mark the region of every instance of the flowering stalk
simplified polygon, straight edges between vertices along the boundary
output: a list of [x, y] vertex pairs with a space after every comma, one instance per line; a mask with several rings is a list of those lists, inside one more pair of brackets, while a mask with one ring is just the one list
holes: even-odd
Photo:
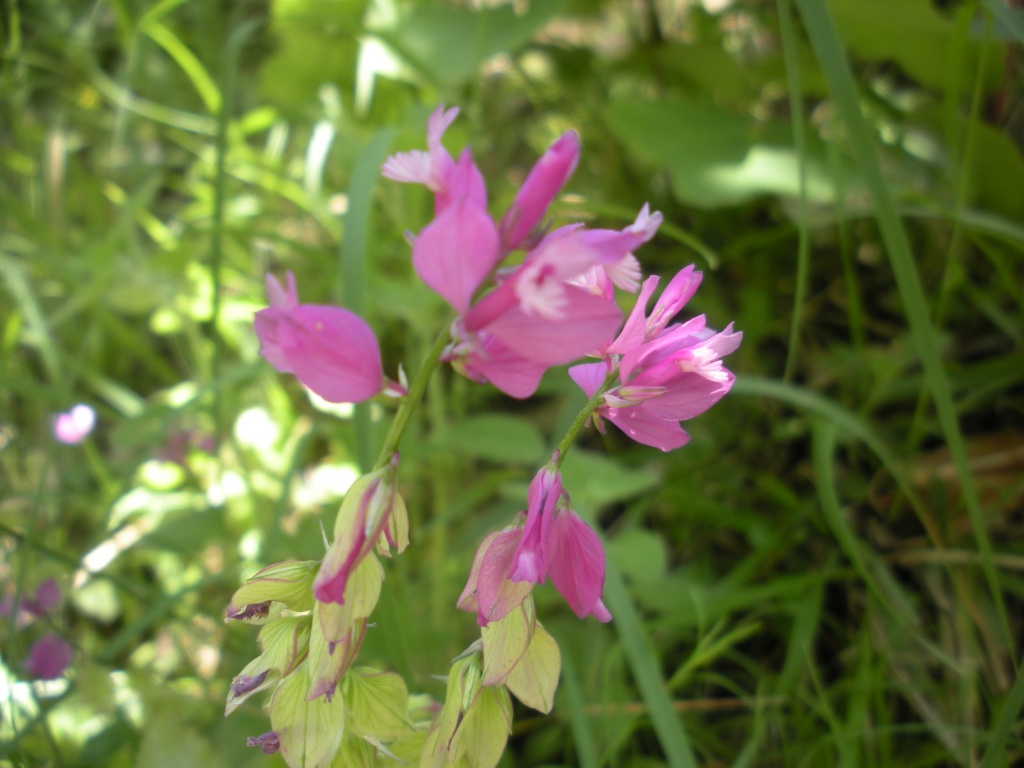
[[[533, 167], [506, 213], [497, 221], [488, 212], [486, 183], [467, 148], [454, 160], [440, 141], [459, 110], [441, 107], [428, 120], [427, 149], [393, 155], [382, 167], [386, 178], [425, 186], [434, 194], [434, 219], [410, 238], [412, 265], [422, 282], [446, 301], [453, 311], [408, 389], [384, 377], [379, 345], [369, 324], [345, 308], [300, 303], [294, 277], [266, 279], [270, 305], [254, 318], [263, 356], [279, 371], [293, 375], [306, 387], [332, 402], [362, 401], [379, 394], [402, 397], [373, 468], [351, 486], [337, 514], [323, 560], [273, 564], [254, 575], [232, 596], [226, 619], [261, 625], [259, 654], [232, 680], [227, 713], [261, 690], [273, 689], [270, 705], [271, 730], [247, 742], [267, 753], [280, 752], [289, 766], [370, 765], [381, 755], [426, 767], [493, 768], [500, 758], [511, 728], [511, 695], [540, 712], [551, 711], [560, 669], [558, 645], [538, 621], [531, 590], [550, 581], [576, 615], [606, 622], [612, 618], [602, 600], [606, 558], [599, 536], [576, 514], [559, 467], [584, 426], [591, 420], [600, 431], [609, 420], [635, 440], [668, 451], [690, 439], [679, 423], [704, 411], [728, 391], [734, 379], [721, 360], [738, 346], [742, 334], [708, 330], [703, 316], [671, 323], [701, 281], [692, 266], [678, 272], [647, 316], [646, 307], [659, 281], [656, 275], [644, 282], [634, 251], [654, 236], [663, 217], [644, 205], [631, 225], [619, 230], [589, 230], [577, 223], [549, 231], [543, 221], [549, 206], [579, 162], [580, 143], [575, 131], [564, 133]], [[532, 478], [525, 508], [508, 527], [483, 539], [456, 607], [476, 614], [481, 635], [452, 663], [444, 705], [426, 709], [395, 674], [353, 666], [380, 594], [384, 571], [378, 558], [401, 554], [409, 544], [408, 513], [398, 487], [399, 444], [438, 364], [449, 361], [460, 374], [517, 398], [532, 396], [546, 370], [588, 356], [600, 362], [575, 365], [568, 373], [589, 397], [546, 464]], [[615, 298], [615, 288], [640, 294], [625, 324]], [[501, 264], [515, 250], [524, 254], [513, 267]]]

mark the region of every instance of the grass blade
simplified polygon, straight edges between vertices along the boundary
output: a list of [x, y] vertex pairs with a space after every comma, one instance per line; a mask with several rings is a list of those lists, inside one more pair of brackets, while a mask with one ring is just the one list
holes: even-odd
[[998, 613], [1003, 640], [1007, 648], [1012, 648], [1014, 643], [998, 575], [992, 559], [992, 546], [985, 526], [977, 487], [969, 469], [966, 448], [957, 418], [948, 380], [939, 355], [937, 333], [931, 324], [928, 307], [910, 247], [890, 189], [882, 173], [871, 132], [862, 112], [852, 72], [827, 5], [816, 0], [796, 0], [809, 38], [829, 86], [837, 110], [848, 133], [851, 148], [862, 173], [874, 206], [874, 211], [896, 281], [901, 302], [907, 315], [911, 336], [924, 370], [926, 385], [935, 403], [941, 428], [954, 462], [977, 546], [983, 557], [983, 569], [988, 588]]

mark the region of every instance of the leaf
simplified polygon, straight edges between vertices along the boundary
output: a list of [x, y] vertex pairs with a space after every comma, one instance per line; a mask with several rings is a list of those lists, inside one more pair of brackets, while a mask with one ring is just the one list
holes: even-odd
[[505, 686], [483, 686], [467, 713], [461, 727], [461, 745], [465, 752], [466, 763], [474, 768], [494, 768], [504, 751], [511, 728], [512, 716], [511, 698]]
[[528, 596], [523, 602], [499, 621], [491, 622], [481, 630], [483, 646], [483, 685], [490, 686], [503, 684], [508, 675], [526, 652], [530, 644], [536, 622], [533, 598]]
[[472, 78], [483, 63], [502, 51], [513, 53], [530, 41], [538, 30], [559, 14], [563, 3], [559, 0], [529, 3], [521, 13], [511, 4], [475, 10], [442, 6], [415, 6], [406, 14], [396, 14], [389, 23], [376, 26], [372, 30], [414, 70], [438, 85], [455, 86]]
[[597, 508], [616, 502], [626, 500], [658, 485], [659, 481], [658, 473], [648, 466], [631, 468], [599, 454], [575, 448], [568, 453], [562, 466], [563, 486], [570, 489], [575, 508]]
[[[707, 98], [649, 100], [629, 97], [612, 100], [604, 112], [611, 130], [635, 157], [650, 166], [668, 171], [674, 194], [683, 202], [706, 209], [738, 204], [758, 196], [771, 194], [795, 197], [799, 195], [799, 173], [801, 158], [791, 144], [791, 131], [783, 124], [756, 127], [769, 136], [765, 140], [754, 142], [754, 122], [721, 107]], [[834, 195], [833, 179], [821, 156], [820, 147], [815, 146], [815, 151], [801, 160], [805, 164], [808, 200], [830, 203]]]
[[270, 706], [271, 725], [274, 731], [278, 732], [280, 740], [280, 753], [290, 768], [316, 768], [330, 764], [344, 734], [345, 716], [344, 698], [336, 695], [330, 702], [325, 698], [318, 698], [311, 701], [306, 700], [309, 685], [308, 664], [304, 664], [282, 681], [274, 693]]
[[560, 651], [557, 642], [541, 625], [537, 623], [529, 646], [525, 654], [513, 668], [506, 681], [507, 688], [523, 703], [545, 714], [550, 712], [554, 702], [554, 697], [558, 684], [561, 665]]
[[408, 693], [404, 680], [396, 673], [382, 672], [368, 668], [360, 668], [345, 677], [345, 699], [350, 714], [349, 725], [350, 733], [363, 738], [370, 736], [381, 742], [390, 742], [406, 734], [411, 728], [407, 713]]
[[544, 441], [539, 431], [533, 423], [522, 418], [504, 415], [485, 415], [461, 420], [447, 428], [442, 434], [440, 441], [443, 447], [497, 463], [535, 463], [544, 452]]

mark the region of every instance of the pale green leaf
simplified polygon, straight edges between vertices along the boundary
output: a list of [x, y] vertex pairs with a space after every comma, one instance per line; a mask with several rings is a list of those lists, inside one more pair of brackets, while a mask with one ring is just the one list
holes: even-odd
[[558, 685], [561, 663], [560, 651], [557, 643], [551, 635], [538, 623], [535, 628], [530, 644], [525, 654], [512, 669], [506, 681], [507, 688], [523, 703], [543, 713], [549, 713], [554, 703], [554, 696]]

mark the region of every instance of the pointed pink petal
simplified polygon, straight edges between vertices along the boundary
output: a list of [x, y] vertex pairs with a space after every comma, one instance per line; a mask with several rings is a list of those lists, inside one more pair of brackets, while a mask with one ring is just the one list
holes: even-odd
[[293, 373], [306, 387], [330, 402], [360, 402], [378, 393], [384, 384], [378, 344], [372, 330], [361, 318], [345, 309], [320, 305], [301, 305], [288, 315], [271, 308], [256, 315], [256, 331], [263, 344], [262, 353], [279, 370]]
[[577, 165], [580, 154], [579, 138], [575, 131], [568, 131], [561, 136], [544, 154], [532, 168], [508, 211], [502, 219], [501, 228], [505, 248], [514, 250], [543, 218], [549, 206]]
[[660, 279], [658, 275], [652, 275], [643, 283], [633, 308], [624, 325], [619, 335], [607, 350], [607, 354], [623, 354], [638, 347], [645, 341], [646, 319], [645, 315], [648, 302], [656, 289]]
[[646, 408], [651, 401], [629, 408], [609, 408], [602, 414], [636, 442], [654, 447], [666, 452], [676, 449], [686, 444], [690, 438], [677, 421], [660, 419], [651, 415]]
[[493, 268], [498, 258], [498, 237], [492, 221], [485, 210], [464, 202], [459, 202], [448, 208], [420, 233], [413, 249], [413, 263], [419, 277], [461, 314], [467, 312], [472, 295]]
[[605, 363], [599, 362], [600, 363], [582, 364], [571, 367], [568, 371], [570, 377], [584, 392], [588, 398], [593, 397], [603, 382], [608, 372], [608, 368]]
[[591, 529], [571, 510], [564, 508], [557, 513], [551, 525], [549, 575], [553, 584], [580, 618], [593, 614], [603, 621], [607, 611], [598, 608], [603, 589], [605, 574], [605, 554], [597, 534]]

